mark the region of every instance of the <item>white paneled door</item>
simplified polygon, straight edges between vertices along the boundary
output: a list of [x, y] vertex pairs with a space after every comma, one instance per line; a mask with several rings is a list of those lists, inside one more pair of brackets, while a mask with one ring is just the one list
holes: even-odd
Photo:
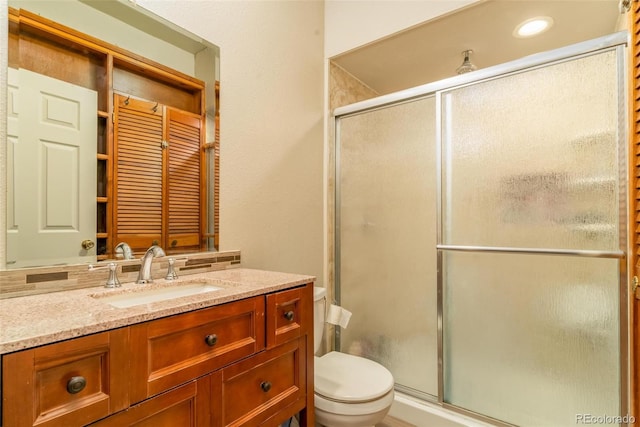
[[8, 153], [8, 253], [7, 260], [9, 268], [72, 262], [95, 261], [96, 249], [86, 242], [96, 242], [96, 179], [97, 92], [26, 70], [11, 70], [9, 77], [9, 119], [8, 131], [10, 143]]

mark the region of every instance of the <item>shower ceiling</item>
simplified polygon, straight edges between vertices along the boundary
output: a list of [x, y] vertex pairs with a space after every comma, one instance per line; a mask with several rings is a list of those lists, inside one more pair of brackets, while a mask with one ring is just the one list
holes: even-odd
[[[435, 81], [456, 75], [456, 69], [462, 62], [461, 52], [473, 49], [473, 62], [479, 69], [506, 62], [532, 54], [545, 51], [619, 31], [626, 16], [620, 14], [617, 0], [555, 0], [549, 1], [527, 0], [489, 0], [479, 2], [448, 15], [435, 19], [379, 41], [333, 58], [332, 61], [349, 72], [381, 95]], [[511, 34], [519, 23], [537, 16], [551, 16], [554, 21], [553, 27], [540, 35], [529, 38], [516, 38]]]

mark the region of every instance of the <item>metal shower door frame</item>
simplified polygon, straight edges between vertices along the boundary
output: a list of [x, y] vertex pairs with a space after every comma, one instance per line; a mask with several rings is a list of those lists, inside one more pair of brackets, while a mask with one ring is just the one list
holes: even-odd
[[[340, 155], [341, 119], [431, 96], [436, 96], [436, 161], [435, 170], [437, 178], [436, 190], [437, 292], [438, 392], [436, 403], [455, 412], [500, 425], [511, 425], [444, 402], [443, 291], [443, 252], [450, 251], [515, 253], [577, 256], [581, 257], [612, 258], [619, 260], [620, 380], [620, 415], [628, 414], [630, 409], [630, 368], [629, 289], [630, 253], [627, 222], [629, 217], [628, 146], [628, 101], [626, 71], [629, 36], [626, 31], [616, 33], [487, 68], [338, 108], [333, 111], [335, 132], [334, 143], [335, 162], [334, 177], [335, 188], [334, 239], [334, 255], [335, 299], [340, 304], [341, 268], [340, 227], [341, 198], [340, 181], [341, 170]], [[443, 195], [442, 138], [442, 92], [488, 81], [589, 56], [615, 49], [617, 57], [618, 99], [618, 152], [619, 178], [619, 250], [608, 251], [491, 247], [447, 245], [443, 244], [443, 224], [442, 199]], [[340, 329], [336, 326], [335, 347], [340, 348]]]

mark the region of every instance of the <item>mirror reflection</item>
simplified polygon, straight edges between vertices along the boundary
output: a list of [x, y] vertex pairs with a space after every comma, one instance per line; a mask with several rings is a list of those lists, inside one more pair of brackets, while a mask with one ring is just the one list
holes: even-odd
[[216, 249], [218, 232], [216, 221], [215, 190], [218, 115], [219, 48], [129, 2], [115, 0], [103, 1], [10, 1], [9, 6], [9, 58], [7, 106], [7, 269], [139, 257], [150, 245], [161, 245], [168, 255]]

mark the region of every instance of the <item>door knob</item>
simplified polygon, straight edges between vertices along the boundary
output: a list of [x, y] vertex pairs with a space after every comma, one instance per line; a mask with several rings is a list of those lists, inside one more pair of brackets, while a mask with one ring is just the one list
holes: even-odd
[[82, 248], [86, 250], [92, 249], [95, 245], [95, 244], [92, 240], [86, 239], [87, 240], [83, 240], [81, 243]]

